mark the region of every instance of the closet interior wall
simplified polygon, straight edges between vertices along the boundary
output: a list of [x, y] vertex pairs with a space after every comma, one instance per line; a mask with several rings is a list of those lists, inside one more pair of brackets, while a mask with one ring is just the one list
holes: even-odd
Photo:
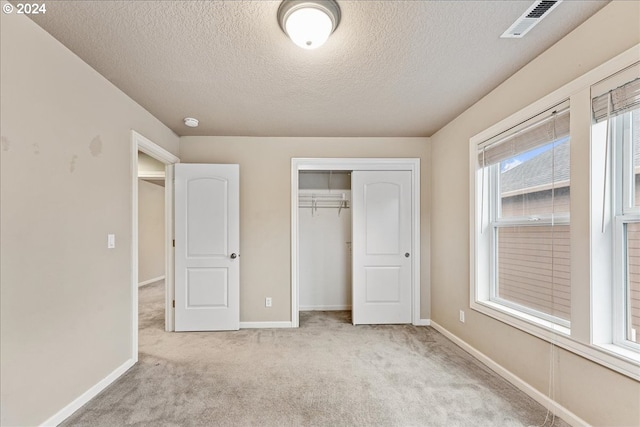
[[300, 311], [321, 310], [351, 310], [351, 173], [346, 171], [312, 171], [299, 174], [299, 296], [299, 307]]

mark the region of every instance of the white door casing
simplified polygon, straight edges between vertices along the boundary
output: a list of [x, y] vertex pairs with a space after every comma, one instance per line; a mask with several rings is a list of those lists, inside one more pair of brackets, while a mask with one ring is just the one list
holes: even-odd
[[[299, 223], [298, 195], [300, 171], [324, 171], [331, 170], [354, 171], [410, 171], [412, 180], [411, 190], [412, 208], [411, 222], [412, 242], [411, 260], [412, 314], [412, 324], [417, 325], [429, 324], [427, 320], [421, 318], [421, 228], [420, 221], [421, 197], [421, 183], [420, 158], [292, 158], [291, 163], [291, 301], [291, 327], [299, 327], [299, 235], [298, 231]], [[427, 264], [429, 255], [427, 250]]]
[[[138, 153], [142, 152], [161, 162], [165, 165], [166, 183], [172, 183], [173, 164], [179, 163], [180, 159], [155, 143], [134, 130], [131, 130], [131, 150], [130, 163], [132, 183], [131, 191], [132, 197], [131, 211], [132, 215], [132, 226], [131, 253], [132, 257], [131, 282], [132, 309], [131, 324], [132, 339], [131, 346], [131, 359], [137, 362], [138, 358], [138, 234]], [[173, 186], [166, 184], [165, 189], [165, 254], [167, 261], [165, 265], [165, 331], [173, 331], [173, 311], [172, 306], [174, 285], [173, 280], [173, 249], [171, 243], [173, 236], [172, 230], [173, 218]]]
[[175, 169], [175, 331], [239, 330], [239, 165], [191, 164], [176, 164]]
[[399, 324], [412, 322], [412, 282], [411, 278], [412, 262], [412, 193], [411, 189], [412, 179], [410, 171], [354, 171], [352, 175], [353, 291], [352, 319], [354, 324]]

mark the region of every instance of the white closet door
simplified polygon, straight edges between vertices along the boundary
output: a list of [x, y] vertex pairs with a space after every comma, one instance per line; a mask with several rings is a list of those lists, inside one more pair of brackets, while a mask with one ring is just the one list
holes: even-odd
[[187, 164], [176, 164], [175, 172], [175, 331], [186, 331], [239, 330], [239, 165]]
[[411, 323], [411, 273], [412, 267], [411, 246], [411, 171], [354, 171], [352, 175], [353, 261], [353, 301], [352, 316], [353, 324], [390, 324]]

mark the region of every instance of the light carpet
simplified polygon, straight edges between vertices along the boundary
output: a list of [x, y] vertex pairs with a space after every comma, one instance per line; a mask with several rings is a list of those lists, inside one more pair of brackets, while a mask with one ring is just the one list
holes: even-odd
[[[68, 419], [63, 426], [443, 426], [518, 426], [541, 425], [545, 420], [547, 410], [430, 327], [417, 327], [409, 325], [377, 326], [351, 326], [349, 312], [302, 312], [299, 329], [252, 329], [230, 332], [164, 333], [164, 283], [145, 286], [139, 290], [140, 307], [139, 362], [124, 375]], [[557, 417], [554, 426], [568, 426]]]

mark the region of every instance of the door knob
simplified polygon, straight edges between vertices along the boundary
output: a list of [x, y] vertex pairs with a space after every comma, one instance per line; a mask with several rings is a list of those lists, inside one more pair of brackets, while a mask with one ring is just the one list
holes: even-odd
[[237, 254], [236, 253], [232, 253], [230, 256], [231, 259], [235, 259], [237, 258]]
[[406, 252], [408, 253], [405, 253], [405, 257], [408, 258], [410, 257], [410, 253]]

